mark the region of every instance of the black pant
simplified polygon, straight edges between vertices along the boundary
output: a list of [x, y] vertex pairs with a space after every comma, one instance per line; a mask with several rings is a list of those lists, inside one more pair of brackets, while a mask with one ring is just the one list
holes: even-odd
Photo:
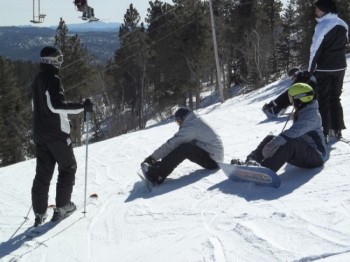
[[72, 144], [68, 145], [66, 141], [59, 140], [36, 144], [36, 155], [37, 159], [36, 174], [33, 182], [32, 191], [32, 201], [34, 213], [45, 214], [48, 204], [48, 195], [50, 183], [53, 175], [56, 163], [58, 164], [58, 178], [56, 186], [56, 207], [62, 207], [69, 203], [71, 199], [71, 195], [75, 181], [75, 176], [77, 165], [73, 151]]
[[[322, 125], [324, 130], [324, 134], [328, 135], [330, 129], [337, 130], [341, 130], [346, 128], [344, 122], [343, 115], [343, 111], [340, 97], [342, 92], [343, 82], [345, 71], [327, 72], [323, 72], [315, 71], [315, 77], [317, 81], [317, 85], [314, 87], [317, 98], [319, 105], [319, 110], [322, 120]], [[290, 105], [288, 97], [288, 90], [279, 95], [275, 100], [275, 101], [279, 108], [286, 108]]]
[[308, 145], [302, 140], [297, 138], [289, 140], [287, 143], [280, 147], [272, 157], [265, 159], [262, 154], [262, 151], [266, 144], [272, 140], [275, 136], [270, 135], [264, 138], [264, 139], [258, 146], [248, 157], [257, 160], [261, 165], [266, 167], [276, 172], [286, 163], [289, 163], [296, 166], [304, 168], [313, 168], [322, 166], [324, 162], [320, 154], [313, 148]]
[[149, 171], [150, 176], [155, 177], [161, 177], [163, 181], [178, 165], [186, 159], [190, 160], [192, 162], [196, 163], [204, 168], [209, 169], [218, 169], [218, 164], [210, 157], [209, 153], [197, 146], [191, 143], [186, 143], [180, 145], [161, 160], [161, 161], [157, 162], [157, 166], [150, 166]]
[[291, 105], [290, 100], [289, 102], [288, 90], [290, 89], [287, 89], [274, 100], [277, 105], [278, 108], [283, 109], [284, 109]]
[[317, 80], [317, 86], [316, 91], [318, 98], [319, 106], [319, 110], [321, 115], [324, 132], [325, 135], [328, 135], [330, 129], [336, 130], [340, 130], [345, 129], [345, 126], [343, 118], [343, 111], [340, 97], [342, 92], [343, 82], [345, 71], [329, 72], [320, 72], [316, 71], [315, 76]]

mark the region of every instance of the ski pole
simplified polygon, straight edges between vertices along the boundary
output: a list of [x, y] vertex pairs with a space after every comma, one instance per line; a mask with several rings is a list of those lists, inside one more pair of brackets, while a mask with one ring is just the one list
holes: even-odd
[[12, 239], [24, 224], [28, 219], [29, 214], [32, 209], [32, 205], [31, 205], [28, 211], [26, 216], [24, 217], [24, 221], [22, 223], [11, 236], [8, 240], [8, 241]]
[[281, 134], [284, 130], [286, 126], [294, 112], [294, 106], [293, 109], [288, 118], [286, 122], [285, 123], [285, 124], [281, 132]]
[[85, 218], [86, 210], [86, 205], [87, 187], [87, 179], [88, 161], [88, 153], [89, 135], [88, 133], [89, 131], [90, 113], [88, 112], [87, 111], [85, 115], [86, 125], [86, 139], [85, 137], [86, 145], [86, 150], [85, 167], [85, 181], [84, 198], [84, 209], [83, 213]]

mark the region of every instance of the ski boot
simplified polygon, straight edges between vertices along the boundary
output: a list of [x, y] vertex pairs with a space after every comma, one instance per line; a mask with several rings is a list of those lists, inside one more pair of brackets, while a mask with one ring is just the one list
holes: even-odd
[[69, 202], [68, 204], [62, 207], [58, 208], [54, 208], [54, 212], [53, 216], [51, 220], [51, 222], [57, 222], [61, 220], [70, 215], [70, 214], [76, 210], [76, 206], [73, 202]]
[[275, 103], [274, 100], [271, 101], [263, 106], [262, 110], [265, 115], [270, 119], [277, 118], [282, 112], [282, 108], [279, 108], [276, 103]]
[[47, 213], [41, 214], [37, 214], [39, 213], [35, 214], [35, 218], [34, 227], [37, 227], [43, 223], [45, 222], [43, 221], [45, 221], [47, 217]]

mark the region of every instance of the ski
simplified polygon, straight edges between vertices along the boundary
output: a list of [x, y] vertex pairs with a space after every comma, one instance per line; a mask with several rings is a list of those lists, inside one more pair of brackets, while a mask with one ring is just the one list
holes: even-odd
[[339, 139], [339, 141], [346, 143], [350, 145], [350, 140], [347, 139], [342, 137], [342, 138]]
[[335, 138], [334, 136], [330, 136], [329, 139], [328, 144], [333, 144], [337, 142], [342, 142], [350, 145], [350, 140], [343, 137], [339, 138]]
[[32, 226], [25, 232], [25, 237], [31, 239], [32, 239], [39, 236], [44, 234], [45, 233], [50, 230], [57, 225], [59, 221], [58, 222], [54, 222], [48, 221], [49, 222], [44, 222], [44, 223], [36, 227]]
[[[47, 232], [53, 228], [58, 224], [70, 216], [74, 213], [79, 209], [79, 210], [83, 207], [79, 205], [76, 205], [74, 210], [72, 210], [63, 215], [59, 220], [55, 221], [51, 221], [51, 219], [50, 219], [36, 227], [32, 226], [27, 229], [24, 235], [28, 238], [34, 238], [38, 236], [42, 235]], [[90, 200], [98, 199], [98, 194], [96, 193], [92, 193], [89, 197]], [[52, 204], [48, 206], [48, 210], [50, 208], [55, 208], [56, 206]]]
[[49, 220], [51, 221], [45, 222], [36, 227], [30, 227], [28, 233], [27, 231], [26, 237], [31, 238], [33, 238], [43, 234], [44, 233], [48, 231], [54, 227], [59, 223], [68, 217], [72, 214], [78, 209], [76, 207], [75, 209], [63, 215], [59, 220], [55, 221]]

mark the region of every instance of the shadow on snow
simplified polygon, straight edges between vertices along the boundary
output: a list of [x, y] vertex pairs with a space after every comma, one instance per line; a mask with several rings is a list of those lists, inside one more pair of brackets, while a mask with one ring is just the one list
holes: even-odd
[[236, 195], [245, 199], [248, 201], [263, 200], [274, 200], [289, 194], [306, 183], [311, 180], [314, 176], [322, 171], [323, 167], [311, 169], [304, 169], [296, 167], [291, 165], [287, 165], [284, 173], [279, 176], [282, 182], [281, 186], [277, 188], [266, 187], [257, 185], [247, 182], [235, 182], [229, 179], [225, 180], [218, 184], [212, 186], [207, 190], [213, 190], [217, 189], [226, 194], [231, 194]]
[[145, 185], [144, 185], [142, 181], [134, 183], [134, 186], [125, 202], [130, 202], [138, 198], [148, 199], [157, 196], [162, 195], [197, 182], [205, 177], [218, 171], [218, 169], [214, 170], [199, 169], [186, 175], [180, 177], [175, 179], [167, 178], [164, 183], [159, 186], [153, 187], [152, 192], [149, 192]]

